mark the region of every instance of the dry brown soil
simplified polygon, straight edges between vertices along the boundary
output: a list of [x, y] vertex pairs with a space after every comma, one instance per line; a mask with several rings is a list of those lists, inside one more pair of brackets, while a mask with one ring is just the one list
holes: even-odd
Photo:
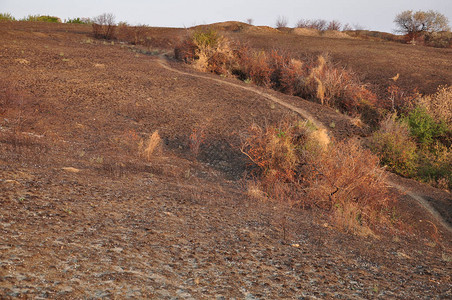
[[[216, 81], [185, 75], [161, 66], [158, 55], [147, 55], [128, 45], [94, 40], [87, 26], [28, 23], [0, 23], [0, 241], [0, 298], [64, 299], [131, 298], [172, 299], [272, 299], [281, 298], [318, 299], [333, 298], [352, 299], [373, 298], [390, 299], [433, 298], [452, 298], [452, 264], [451, 235], [410, 196], [399, 195], [399, 216], [408, 224], [404, 231], [396, 229], [377, 233], [377, 237], [360, 237], [338, 230], [328, 217], [317, 211], [289, 210], [275, 203], [252, 200], [247, 196], [243, 178], [250, 167], [238, 149], [240, 137], [253, 121], [262, 125], [295, 114], [258, 93]], [[332, 110], [292, 97], [259, 89], [308, 112], [325, 124], [336, 123], [332, 134], [339, 139], [367, 133]], [[139, 154], [138, 142], [149, 137], [155, 130], [159, 131], [165, 146], [148, 161]], [[426, 193], [446, 211], [451, 202], [450, 194], [436, 190], [430, 191], [413, 182], [413, 187]], [[204, 130], [204, 141], [198, 156], [189, 151], [189, 136], [195, 130]], [[187, 73], [192, 71], [174, 62], [167, 62], [171, 66]], [[250, 87], [244, 83], [225, 78], [224, 82]]]

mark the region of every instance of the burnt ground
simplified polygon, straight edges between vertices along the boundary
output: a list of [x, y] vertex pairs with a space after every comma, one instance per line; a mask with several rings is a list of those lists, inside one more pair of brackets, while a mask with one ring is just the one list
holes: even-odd
[[[253, 200], [247, 196], [244, 178], [249, 166], [238, 150], [241, 134], [253, 121], [261, 125], [295, 115], [255, 93], [200, 78], [185, 76], [162, 68], [156, 55], [145, 55], [128, 45], [94, 40], [84, 26], [23, 23], [0, 23], [0, 103], [0, 298], [161, 298], [165, 299], [206, 298], [339, 298], [350, 299], [373, 298], [450, 298], [452, 294], [452, 262], [451, 235], [446, 231], [410, 197], [399, 195], [399, 214], [407, 228], [389, 230], [374, 237], [360, 237], [338, 230], [327, 216], [314, 210], [287, 209], [278, 204]], [[333, 133], [338, 138], [346, 138], [354, 127], [334, 111], [268, 90], [289, 103], [301, 106], [324, 122], [334, 118], [337, 122]], [[138, 141], [148, 138], [157, 129], [164, 142], [163, 149], [148, 160], [139, 155]], [[194, 131], [204, 131], [203, 144], [198, 156], [189, 150], [189, 137]], [[450, 195], [442, 191], [427, 192], [435, 202], [450, 205]]]

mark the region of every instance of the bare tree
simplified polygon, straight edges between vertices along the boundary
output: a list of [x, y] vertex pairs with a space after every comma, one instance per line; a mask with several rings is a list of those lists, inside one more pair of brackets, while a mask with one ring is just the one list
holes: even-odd
[[287, 18], [283, 16], [279, 16], [276, 21], [276, 28], [284, 28], [288, 26], [288, 22]]
[[415, 39], [421, 35], [421, 33], [430, 33], [442, 31], [448, 31], [451, 29], [448, 25], [448, 18], [444, 15], [438, 12], [432, 10], [426, 11], [416, 11], [408, 10], [400, 13], [395, 17], [394, 22], [397, 28], [396, 32], [404, 34], [411, 39]]
[[253, 25], [254, 20], [252, 18], [248, 18], [246, 21], [247, 24], [252, 25]]
[[92, 19], [93, 23], [92, 25], [93, 27], [93, 32], [95, 37], [98, 38], [112, 39], [114, 36], [115, 25], [116, 25], [115, 21], [115, 17], [113, 14], [109, 13], [104, 13]]

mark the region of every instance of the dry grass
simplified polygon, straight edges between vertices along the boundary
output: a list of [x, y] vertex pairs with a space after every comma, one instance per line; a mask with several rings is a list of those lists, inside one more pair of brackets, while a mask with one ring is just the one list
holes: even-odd
[[162, 144], [161, 138], [159, 134], [158, 130], [157, 130], [153, 132], [153, 133], [146, 142], [141, 141], [139, 145], [139, 147], [141, 154], [146, 160], [150, 161], [153, 155], [157, 153], [161, 150]]

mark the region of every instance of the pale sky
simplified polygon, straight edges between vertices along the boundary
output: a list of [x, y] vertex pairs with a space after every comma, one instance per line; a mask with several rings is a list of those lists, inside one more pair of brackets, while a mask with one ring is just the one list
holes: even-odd
[[0, 13], [10, 13], [17, 18], [21, 18], [31, 14], [50, 15], [59, 17], [63, 20], [68, 18], [83, 17], [93, 17], [106, 12], [116, 15], [116, 21], [125, 21], [133, 25], [144, 24], [151, 26], [178, 27], [190, 27], [195, 25], [226, 21], [245, 21], [249, 18], [254, 19], [254, 25], [261, 25], [274, 26], [278, 16], [284, 16], [289, 22], [289, 27], [294, 27], [299, 19], [318, 19], [335, 20], [352, 25], [358, 24], [365, 29], [392, 32], [394, 28], [393, 20], [396, 14], [405, 10], [436, 10], [445, 15], [449, 18], [449, 24], [452, 25], [452, 0], [309, 0], [219, 0], [192, 0], [188, 1], [180, 0], [0, 0]]

